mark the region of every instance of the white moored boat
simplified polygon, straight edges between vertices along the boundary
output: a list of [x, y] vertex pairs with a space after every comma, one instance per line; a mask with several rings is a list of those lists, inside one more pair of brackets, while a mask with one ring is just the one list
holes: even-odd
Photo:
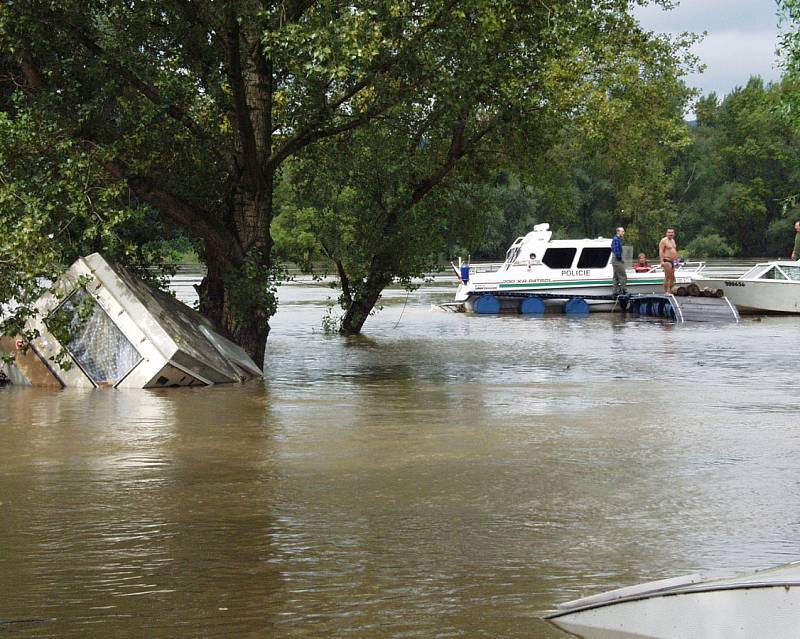
[[584, 639], [684, 639], [691, 638], [714, 639], [796, 639], [800, 634], [800, 561], [753, 573], [729, 578], [708, 579], [698, 574], [651, 582], [608, 592], [561, 604], [558, 611], [546, 616], [548, 620], [559, 628]]
[[[612, 310], [616, 303], [613, 294], [613, 269], [611, 263], [611, 238], [568, 240], [552, 240], [549, 224], [538, 224], [526, 236], [517, 238], [507, 252], [506, 259], [502, 264], [487, 267], [462, 265], [456, 269], [459, 281], [455, 302], [464, 302], [468, 311], [484, 312], [481, 308], [526, 312], [525, 298], [548, 305], [563, 305], [565, 299], [581, 298], [594, 310]], [[663, 293], [664, 271], [658, 264], [643, 272], [627, 271], [628, 280], [626, 288], [628, 295]], [[693, 266], [683, 265], [676, 270], [676, 283], [687, 283], [691, 281], [690, 274], [700, 267], [699, 263]]]
[[693, 276], [693, 280], [698, 286], [721, 289], [726, 297], [742, 312], [800, 313], [800, 262], [788, 261], [771, 261], [757, 264], [738, 277], [717, 275], [702, 269]]

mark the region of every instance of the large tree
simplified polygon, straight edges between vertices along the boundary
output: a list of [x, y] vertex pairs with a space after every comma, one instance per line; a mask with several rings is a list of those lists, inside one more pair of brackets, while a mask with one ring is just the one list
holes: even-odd
[[[650, 159], [649, 154], [666, 155], [685, 134], [681, 116], [689, 93], [680, 81], [685, 41], [671, 42], [642, 31], [626, 2], [514, 3], [462, 4], [462, 12], [453, 16], [460, 40], [431, 42], [426, 50], [434, 83], [415, 92], [413, 99], [394, 106], [364, 128], [325, 142], [302, 159], [294, 179], [300, 186], [301, 200], [313, 212], [308, 225], [318, 236], [324, 253], [334, 262], [342, 292], [342, 333], [359, 333], [385, 287], [394, 281], [406, 282], [428, 269], [453, 239], [469, 245], [491, 210], [487, 170], [503, 165], [530, 172], [563, 131], [593, 139], [595, 145], [615, 150], [605, 154], [620, 189], [634, 182], [648, 164], [663, 168], [663, 161]], [[624, 193], [620, 201], [633, 199]]]

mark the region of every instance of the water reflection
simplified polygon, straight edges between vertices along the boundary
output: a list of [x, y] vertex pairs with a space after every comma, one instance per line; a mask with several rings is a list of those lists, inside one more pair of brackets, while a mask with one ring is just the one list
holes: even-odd
[[605, 589], [681, 573], [721, 568], [750, 569], [795, 558], [800, 509], [797, 487], [800, 434], [794, 426], [796, 392], [793, 387], [795, 318], [770, 318], [737, 326], [678, 326], [604, 315], [582, 319], [467, 316], [430, 311], [430, 304], [449, 296], [437, 287], [424, 288], [406, 301], [404, 292], [389, 291], [384, 312], [369, 320], [366, 337], [346, 339], [321, 334], [328, 288], [296, 286], [281, 290], [281, 308], [269, 340], [265, 382], [228, 388], [111, 392], [0, 390], [0, 439], [6, 457], [0, 469], [0, 618], [21, 637], [234, 636], [317, 637], [562, 637], [536, 618], [557, 602]]

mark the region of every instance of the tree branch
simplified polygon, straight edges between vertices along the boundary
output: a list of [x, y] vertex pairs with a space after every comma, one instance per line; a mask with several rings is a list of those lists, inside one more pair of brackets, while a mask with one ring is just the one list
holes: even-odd
[[[345, 90], [342, 94], [327, 105], [327, 111], [331, 115], [364, 90], [374, 85], [378, 78], [387, 74], [409, 56], [418, 50], [418, 42], [433, 30], [449, 16], [449, 11], [458, 4], [458, 0], [448, 0], [439, 13], [413, 35], [404, 41], [395, 44], [394, 48], [398, 53], [381, 61], [365, 73], [361, 79]], [[326, 127], [319, 122], [313, 123], [286, 141], [268, 161], [269, 170], [274, 170], [286, 159], [301, 149], [321, 139], [354, 129], [366, 123], [385, 112], [402, 100], [405, 94], [403, 91], [397, 91], [395, 97], [382, 105], [355, 118], [348, 124]]]
[[386, 104], [379, 110], [368, 112], [341, 125], [313, 130], [308, 130], [301, 135], [292, 138], [277, 151], [270, 159], [268, 163], [268, 170], [274, 170], [285, 160], [303, 148], [319, 140], [337, 135], [360, 127], [388, 110], [392, 105]]
[[112, 176], [125, 181], [137, 198], [155, 208], [178, 224], [204, 240], [214, 255], [227, 264], [237, 266], [243, 262], [244, 256], [236, 238], [226, 227], [215, 222], [207, 211], [196, 207], [177, 196], [160, 188], [148, 177], [129, 174], [124, 162], [111, 160], [106, 163], [106, 168]]
[[[168, 103], [160, 94], [156, 88], [146, 82], [133, 71], [118, 61], [109, 59], [106, 51], [96, 42], [79, 28], [71, 24], [67, 24], [68, 30], [95, 58], [119, 77], [124, 78], [127, 83], [139, 92], [152, 103], [160, 107], [166, 106], [166, 114], [182, 125], [197, 137], [203, 139], [207, 137], [205, 132], [200, 125], [196, 122], [182, 109], [172, 102]], [[218, 152], [214, 150], [212, 151], [222, 162], [226, 162]]]
[[348, 276], [345, 268], [341, 260], [335, 259], [334, 261], [340, 281], [343, 296], [346, 306], [350, 306], [353, 301], [352, 293]]
[[257, 156], [257, 150], [252, 122], [250, 118], [250, 109], [247, 102], [241, 63], [241, 35], [236, 15], [234, 9], [234, 2], [227, 2], [225, 9], [225, 21], [227, 50], [230, 70], [228, 75], [234, 99], [235, 123], [239, 132], [246, 170], [253, 185], [261, 184], [262, 178]]
[[411, 194], [405, 209], [410, 209], [419, 202], [452, 171], [459, 159], [468, 153], [471, 144], [475, 143], [488, 132], [488, 128], [476, 138], [469, 142], [465, 141], [464, 136], [469, 115], [469, 109], [465, 106], [460, 112], [452, 128], [450, 145], [446, 159], [439, 170], [417, 184]]

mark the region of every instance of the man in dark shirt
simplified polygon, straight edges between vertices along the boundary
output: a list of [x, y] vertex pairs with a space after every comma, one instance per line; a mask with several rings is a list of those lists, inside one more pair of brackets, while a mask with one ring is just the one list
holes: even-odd
[[613, 276], [613, 286], [612, 295], [627, 294], [625, 287], [627, 282], [627, 277], [622, 252], [622, 239], [625, 233], [625, 229], [619, 226], [616, 230], [616, 234], [612, 240], [611, 244]]

